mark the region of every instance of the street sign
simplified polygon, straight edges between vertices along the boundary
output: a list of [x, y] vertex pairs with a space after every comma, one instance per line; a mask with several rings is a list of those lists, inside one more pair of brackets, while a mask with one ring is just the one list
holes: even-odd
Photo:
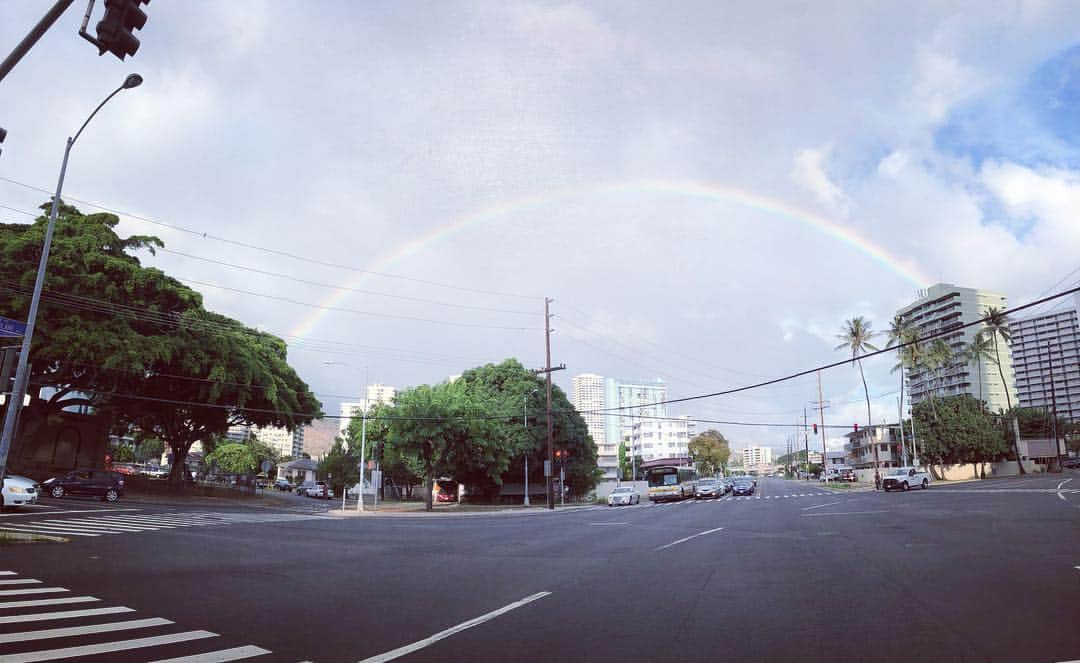
[[264, 460], [261, 464], [261, 469], [263, 473], [268, 472], [272, 467], [272, 462], [269, 460]]
[[544, 477], [552, 477], [552, 472], [551, 461], [545, 459], [544, 464]]
[[26, 328], [26, 324], [20, 321], [7, 318], [0, 316], [0, 337], [21, 337], [25, 335]]

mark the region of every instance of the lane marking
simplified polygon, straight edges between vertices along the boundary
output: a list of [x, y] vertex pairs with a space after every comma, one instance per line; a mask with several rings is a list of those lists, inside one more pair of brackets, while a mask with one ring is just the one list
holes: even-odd
[[801, 510], [810, 510], [843, 503], [840, 501], [835, 501], [837, 502], [833, 502], [807, 507], [805, 507]]
[[146, 618], [148, 619], [133, 620], [100, 624], [87, 626], [67, 627], [11, 633], [0, 634], [0, 643], [4, 644], [18, 642], [86, 635], [117, 631], [169, 625], [175, 623], [169, 620], [161, 618]]
[[437, 642], [467, 629], [478, 625], [551, 594], [547, 591], [542, 591], [510, 604], [432, 635], [427, 638], [376, 656], [364, 659], [359, 663], [383, 663], [400, 657], [427, 647]]
[[9, 590], [0, 590], [0, 596], [11, 596], [61, 592], [68, 592], [68, 589], [59, 587], [49, 587], [45, 588], [33, 588]]
[[1072, 479], [1071, 477], [1060, 482], [1057, 487], [1057, 490], [1061, 490], [1061, 489], [1064, 485], [1065, 484], [1073, 480]]
[[16, 585], [37, 584], [41, 584], [42, 581], [34, 579], [11, 579], [7, 580], [0, 580], [0, 585]]
[[102, 535], [99, 533], [92, 533], [80, 530], [64, 529], [49, 529], [39, 526], [27, 525], [25, 526], [14, 527], [6, 526], [0, 527], [0, 530], [41, 534], [50, 534], [54, 535], [62, 533], [74, 536], [89, 536], [93, 537]]
[[135, 610], [131, 608], [122, 606], [112, 607], [62, 611], [43, 613], [37, 613], [0, 617], [0, 624], [20, 623], [38, 621], [46, 621], [56, 619], [63, 619], [129, 612], [134, 612]]
[[82, 656], [88, 656], [112, 652], [177, 643], [200, 639], [218, 637], [218, 634], [207, 631], [198, 630], [168, 635], [158, 636], [56, 649], [35, 651], [16, 654], [7, 654], [3, 659], [5, 663], [30, 663]]
[[888, 513], [888, 510], [873, 510], [871, 511], [861, 511], [843, 512], [827, 513], [805, 514], [799, 514], [803, 517], [837, 516], [848, 515], [858, 515], [873, 514]]
[[92, 602], [96, 602], [102, 600], [98, 598], [90, 596], [80, 596], [78, 597], [69, 597], [46, 599], [24, 600], [16, 601], [0, 602], [0, 609], [27, 607], [34, 607], [58, 605]]
[[716, 528], [697, 533], [674, 541], [668, 544], [655, 548], [654, 551], [663, 550], [688, 541], [698, 537], [723, 530], [723, 527]]
[[256, 646], [249, 645], [218, 651], [167, 659], [160, 659], [152, 663], [221, 663], [268, 654], [272, 652]]
[[9, 571], [5, 570], [6, 571], [0, 571], [0, 576], [5, 576], [18, 575], [17, 573], [13, 571]]
[[588, 523], [592, 526], [599, 526], [620, 525], [627, 525], [627, 522], [594, 522], [592, 523]]
[[4, 514], [0, 517], [21, 517], [30, 516], [37, 517], [43, 515], [54, 515], [92, 513], [105, 513], [121, 511], [129, 512], [138, 511], [142, 509], [130, 508], [119, 508], [117, 509], [105, 509], [83, 510], [64, 510], [47, 512], [27, 513], [12, 513]]

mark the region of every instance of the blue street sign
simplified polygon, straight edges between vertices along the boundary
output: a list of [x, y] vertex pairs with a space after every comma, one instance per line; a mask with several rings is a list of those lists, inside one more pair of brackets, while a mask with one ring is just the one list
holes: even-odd
[[23, 322], [3, 317], [0, 317], [0, 337], [21, 337], [25, 335], [26, 328], [26, 324]]

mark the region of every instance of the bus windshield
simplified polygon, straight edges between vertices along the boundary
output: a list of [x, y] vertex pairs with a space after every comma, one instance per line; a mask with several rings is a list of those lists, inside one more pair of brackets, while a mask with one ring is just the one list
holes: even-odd
[[651, 472], [648, 476], [648, 486], [652, 487], [657, 486], [670, 486], [678, 484], [678, 477], [677, 472], [673, 470], [661, 472]]

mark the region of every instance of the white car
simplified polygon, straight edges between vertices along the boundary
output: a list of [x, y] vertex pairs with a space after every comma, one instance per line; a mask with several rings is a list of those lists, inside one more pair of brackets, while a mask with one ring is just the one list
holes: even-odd
[[35, 504], [38, 499], [39, 492], [38, 484], [29, 478], [17, 475], [9, 475], [4, 478], [2, 489], [0, 489], [0, 510], [12, 507], [16, 507], [28, 504]]
[[920, 487], [923, 489], [927, 489], [930, 482], [930, 477], [928, 473], [913, 467], [899, 467], [888, 470], [883, 478], [882, 485], [886, 492], [896, 489], [906, 491], [912, 488]]
[[608, 506], [627, 505], [640, 504], [640, 496], [632, 486], [621, 486], [615, 488], [607, 497]]
[[326, 483], [322, 481], [318, 481], [311, 485], [307, 486], [305, 489], [305, 494], [310, 497], [326, 499], [330, 499], [334, 497], [334, 493]]

